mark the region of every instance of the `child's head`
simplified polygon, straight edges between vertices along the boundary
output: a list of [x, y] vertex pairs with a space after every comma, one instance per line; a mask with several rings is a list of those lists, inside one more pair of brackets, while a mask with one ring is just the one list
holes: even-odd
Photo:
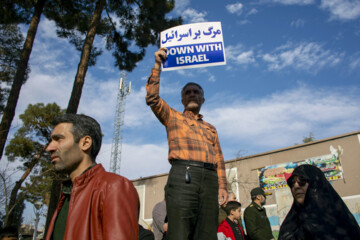
[[15, 239], [16, 240], [18, 236], [18, 231], [16, 227], [10, 226], [12, 227], [8, 227], [4, 228], [1, 232], [0, 230], [0, 240], [11, 240]]
[[228, 217], [232, 216], [233, 217], [236, 219], [239, 219], [241, 216], [241, 204], [239, 202], [235, 201], [229, 201], [226, 205], [224, 209]]

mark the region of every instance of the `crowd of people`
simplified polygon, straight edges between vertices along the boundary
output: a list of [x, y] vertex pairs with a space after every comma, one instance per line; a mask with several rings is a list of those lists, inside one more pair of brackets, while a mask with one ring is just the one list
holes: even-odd
[[[159, 95], [161, 64], [167, 57], [167, 49], [161, 47], [155, 54], [155, 63], [146, 84], [146, 102], [156, 116], [166, 129], [169, 148], [168, 160], [171, 165], [165, 190], [165, 199], [156, 205], [153, 211], [153, 232], [142, 227], [138, 223], [140, 203], [137, 192], [131, 181], [119, 175], [105, 171], [101, 164], [95, 162], [102, 143], [102, 135], [100, 125], [94, 118], [80, 114], [65, 114], [56, 118], [51, 136], [51, 141], [45, 150], [51, 154], [51, 162], [57, 172], [67, 174], [70, 178], [62, 183], [60, 199], [47, 231], [45, 240], [82, 239], [100, 240], [104, 239], [143, 240], [148, 239], [193, 240], [269, 240], [274, 239], [269, 220], [264, 207], [267, 195], [259, 186], [250, 192], [252, 202], [244, 211], [244, 227], [242, 223], [241, 204], [233, 193], [228, 193], [224, 160], [216, 128], [203, 120], [200, 110], [205, 101], [203, 88], [198, 84], [191, 82], [186, 84], [181, 91], [181, 100], [185, 111], [180, 112], [170, 107]], [[294, 199], [292, 207], [280, 228], [278, 240], [345, 239], [360, 239], [360, 227], [340, 197], [328, 182], [320, 169], [310, 165], [302, 165], [297, 167], [287, 181]], [[1, 239], [10, 237], [2, 234]]]

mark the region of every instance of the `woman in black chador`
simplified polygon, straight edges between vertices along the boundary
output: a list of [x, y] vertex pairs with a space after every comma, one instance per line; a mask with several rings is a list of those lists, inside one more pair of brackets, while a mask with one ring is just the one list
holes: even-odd
[[322, 171], [317, 167], [310, 165], [301, 165], [296, 168], [287, 182], [294, 198], [294, 202], [282, 225], [281, 224], [278, 240], [310, 240], [314, 239], [319, 240], [360, 240], [360, 228], [354, 217], [346, 206], [344, 202], [326, 179]]

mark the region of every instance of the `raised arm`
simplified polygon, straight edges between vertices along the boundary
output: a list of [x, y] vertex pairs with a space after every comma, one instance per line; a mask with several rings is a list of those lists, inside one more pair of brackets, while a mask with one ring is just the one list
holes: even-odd
[[147, 81], [146, 88], [147, 93], [146, 97], [146, 101], [147, 105], [149, 105], [156, 116], [162, 124], [167, 125], [171, 110], [167, 103], [161, 99], [159, 95], [161, 66], [161, 62], [167, 58], [166, 48], [160, 48], [155, 54], [155, 62], [154, 67], [151, 72], [151, 74]]

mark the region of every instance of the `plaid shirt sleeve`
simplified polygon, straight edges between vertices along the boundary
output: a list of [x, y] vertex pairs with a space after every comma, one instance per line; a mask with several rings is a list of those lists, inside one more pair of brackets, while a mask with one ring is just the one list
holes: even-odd
[[169, 119], [171, 109], [170, 108], [167, 103], [160, 98], [159, 93], [160, 75], [161, 71], [153, 68], [151, 72], [151, 74], [148, 80], [147, 79], [146, 89], [147, 93], [146, 97], [146, 101], [147, 105], [149, 105], [156, 116], [162, 124], [166, 126]]

